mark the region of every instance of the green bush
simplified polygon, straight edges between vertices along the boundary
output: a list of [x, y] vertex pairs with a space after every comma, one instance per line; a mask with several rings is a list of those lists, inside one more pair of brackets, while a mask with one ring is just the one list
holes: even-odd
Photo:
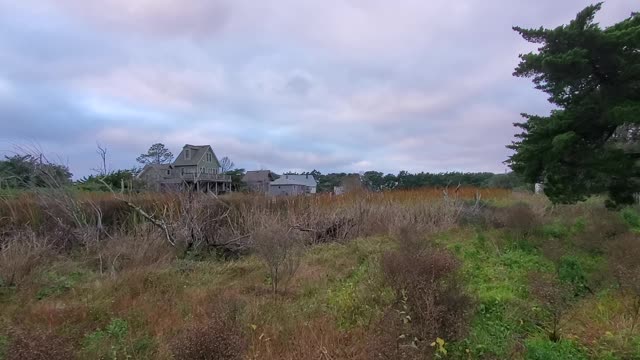
[[525, 342], [526, 352], [525, 360], [586, 360], [587, 357], [583, 351], [573, 342], [564, 340], [564, 341], [555, 342], [545, 339], [530, 339]]
[[621, 212], [621, 216], [625, 221], [633, 230], [640, 231], [640, 214], [634, 209], [630, 207], [626, 207], [628, 208], [624, 208]]
[[571, 285], [573, 287], [575, 296], [582, 296], [590, 291], [587, 274], [584, 269], [579, 258], [575, 256], [563, 256], [558, 263], [558, 276], [560, 280]]

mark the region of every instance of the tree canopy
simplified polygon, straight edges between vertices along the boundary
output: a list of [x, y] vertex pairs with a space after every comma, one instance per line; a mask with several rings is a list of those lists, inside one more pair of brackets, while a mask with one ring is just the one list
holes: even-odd
[[538, 51], [520, 55], [521, 60], [513, 76], [531, 78], [536, 88], [549, 95], [548, 101], [558, 107], [547, 116], [523, 114], [525, 121], [513, 124], [523, 130], [508, 147], [516, 151], [506, 162], [529, 182], [544, 181], [546, 194], [556, 203], [571, 203], [583, 200], [592, 194], [609, 193], [610, 205], [632, 203], [634, 194], [640, 191], [638, 160], [640, 156], [640, 43], [640, 14], [632, 14], [625, 20], [604, 29], [593, 21], [601, 3], [584, 8], [569, 24], [552, 29], [532, 29], [514, 28], [526, 41], [541, 45]]
[[0, 160], [0, 187], [19, 188], [46, 187], [58, 187], [71, 184], [71, 179], [72, 175], [66, 166], [51, 163], [42, 160], [42, 157], [30, 155], [16, 155], [9, 157], [5, 155], [5, 160]]
[[136, 160], [138, 162], [144, 165], [151, 164], [164, 164], [171, 163], [174, 157], [172, 153], [166, 148], [164, 144], [160, 143], [155, 143], [157, 144], [153, 144], [145, 154], [141, 154]]

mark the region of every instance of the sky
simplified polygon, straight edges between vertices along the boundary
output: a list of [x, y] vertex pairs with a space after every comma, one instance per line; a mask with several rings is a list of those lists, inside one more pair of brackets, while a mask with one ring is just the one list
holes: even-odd
[[[96, 144], [106, 147], [109, 169], [132, 168], [136, 157], [160, 141], [177, 155], [184, 144], [211, 144], [218, 157], [227, 156], [246, 170], [349, 172], [376, 170], [385, 172], [506, 171], [504, 164], [520, 113], [546, 114], [551, 108], [544, 94], [534, 89], [530, 80], [511, 76], [520, 55], [536, 49], [510, 27], [555, 27], [566, 23], [591, 2], [576, 0], [341, 0], [91, 0], [0, 0], [0, 156], [23, 151], [43, 151], [49, 158], [68, 165], [76, 178], [90, 174], [100, 165]], [[606, 27], [640, 10], [637, 0], [607, 0], [595, 20]]]

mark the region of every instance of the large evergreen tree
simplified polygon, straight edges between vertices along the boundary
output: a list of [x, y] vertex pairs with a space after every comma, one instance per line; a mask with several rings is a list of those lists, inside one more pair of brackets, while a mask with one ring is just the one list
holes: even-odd
[[640, 178], [638, 136], [640, 124], [640, 14], [632, 14], [625, 20], [604, 29], [593, 21], [601, 3], [584, 8], [570, 24], [551, 29], [533, 29], [513, 28], [527, 41], [541, 45], [537, 52], [520, 55], [521, 61], [514, 73], [515, 76], [532, 78], [536, 87], [549, 95], [549, 101], [558, 107], [548, 116], [522, 114], [526, 121], [514, 124], [523, 130], [509, 147], [516, 152], [507, 161], [514, 171], [524, 176], [527, 181], [544, 181], [546, 194], [556, 203], [569, 203], [583, 200], [591, 194], [608, 193], [612, 204], [625, 204], [633, 201], [633, 194], [640, 191]]

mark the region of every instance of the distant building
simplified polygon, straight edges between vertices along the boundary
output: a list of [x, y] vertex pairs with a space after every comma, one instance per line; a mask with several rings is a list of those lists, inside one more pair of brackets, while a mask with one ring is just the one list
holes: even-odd
[[277, 196], [285, 195], [288, 196], [294, 195], [313, 194], [317, 192], [317, 182], [312, 175], [304, 174], [306, 175], [283, 175], [279, 178], [271, 182], [269, 188], [269, 194]]
[[242, 181], [247, 184], [248, 191], [263, 193], [267, 194], [269, 191], [270, 183], [276, 180], [279, 176], [269, 170], [259, 170], [257, 171], [247, 171], [245, 175], [243, 176]]
[[152, 164], [146, 165], [138, 176], [138, 178], [146, 182], [149, 188], [157, 191], [168, 190], [182, 190], [186, 189], [195, 190], [206, 192], [213, 192], [217, 194], [230, 191], [231, 189], [231, 178], [227, 175], [220, 174], [220, 165], [218, 160], [210, 145], [192, 145], [186, 144], [181, 151], [172, 164]]

